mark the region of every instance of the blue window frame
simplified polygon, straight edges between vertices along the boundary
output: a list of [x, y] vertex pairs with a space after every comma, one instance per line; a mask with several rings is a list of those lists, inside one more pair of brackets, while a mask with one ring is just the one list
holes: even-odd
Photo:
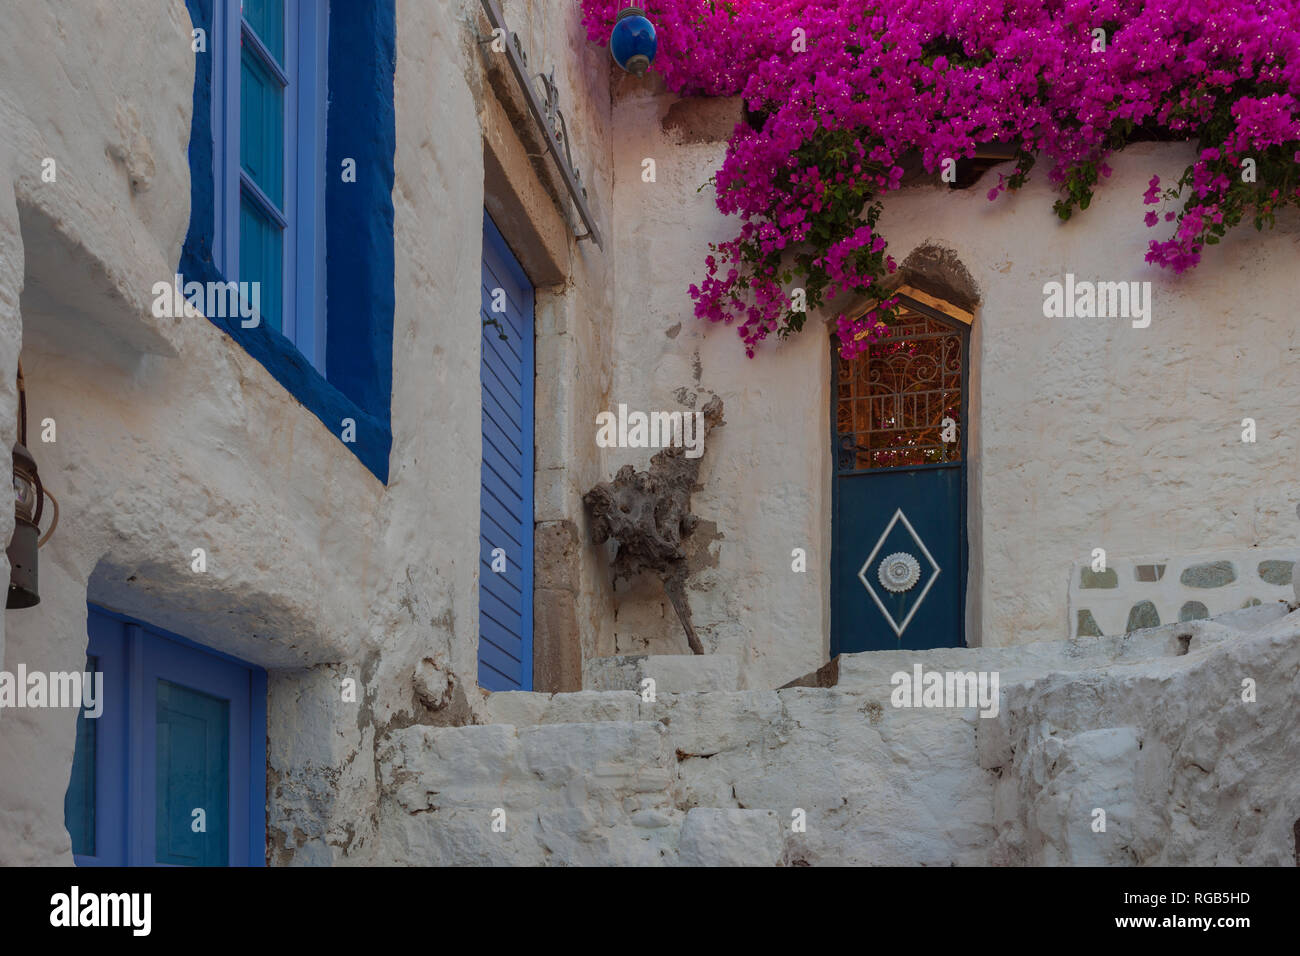
[[225, 2], [213, 40], [217, 58], [212, 113], [219, 153], [214, 244], [216, 264], [228, 281], [258, 282], [260, 319], [291, 342], [319, 373], [326, 373], [327, 328], [324, 271], [326, 254], [324, 225], [324, 134], [326, 125], [328, 4], [314, 0], [247, 0], [241, 13], [239, 3]]
[[390, 449], [394, 289], [393, 204], [395, 133], [393, 82], [395, 66], [395, 0], [328, 4], [323, 0], [246, 0], [241, 10], [239, 0], [186, 0], [193, 25], [206, 30], [210, 42], [197, 56], [190, 141], [191, 218], [178, 269], [186, 282], [259, 281], [261, 322], [245, 329], [239, 317], [207, 316], [210, 321], [240, 344], [385, 483]]
[[92, 665], [104, 676], [101, 716], [93, 719], [79, 714], [76, 754], [65, 802], [65, 819], [78, 866], [121, 865], [262, 866], [265, 858], [266, 673], [259, 668], [209, 650], [168, 632], [93, 606], [89, 610], [88, 670]]

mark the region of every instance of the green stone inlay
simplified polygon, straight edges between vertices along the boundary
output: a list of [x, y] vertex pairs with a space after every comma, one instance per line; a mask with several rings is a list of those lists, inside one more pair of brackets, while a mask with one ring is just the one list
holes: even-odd
[[1077, 636], [1103, 636], [1101, 631], [1091, 613], [1089, 609], [1079, 609], [1077, 612]]
[[1261, 600], [1257, 598], [1250, 598], [1242, 605], [1243, 609], [1248, 608], [1254, 606], [1258, 606], [1262, 604]]
[[1083, 568], [1081, 572], [1081, 589], [1112, 589], [1118, 587], [1117, 575], [1114, 569], [1107, 569], [1097, 573], [1088, 568]]
[[1135, 567], [1135, 576], [1137, 581], [1149, 583], [1161, 580], [1166, 569], [1166, 564], [1152, 564], [1150, 565], [1139, 565]]
[[1181, 573], [1180, 581], [1183, 585], [1196, 588], [1217, 588], [1231, 583], [1236, 580], [1235, 569], [1231, 561], [1217, 561], [1190, 566]]
[[1179, 613], [1179, 621], [1183, 622], [1209, 618], [1207, 606], [1202, 603], [1197, 601], [1189, 601], [1184, 603]]
[[1258, 575], [1265, 583], [1284, 586], [1291, 584], [1295, 561], [1273, 560], [1265, 560], [1258, 565]]
[[1160, 622], [1158, 611], [1152, 601], [1142, 601], [1133, 606], [1129, 614], [1126, 631], [1130, 632], [1140, 629], [1159, 626]]

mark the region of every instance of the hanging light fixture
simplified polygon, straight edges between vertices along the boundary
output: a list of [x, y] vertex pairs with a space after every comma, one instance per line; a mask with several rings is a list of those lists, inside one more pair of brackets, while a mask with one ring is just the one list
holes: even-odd
[[[15, 528], [6, 552], [12, 569], [6, 605], [8, 609], [32, 607], [39, 603], [38, 580], [38, 549], [52, 534], [58, 522], [57, 501], [44, 489], [39, 477], [36, 463], [27, 446], [25, 383], [20, 363], [17, 378], [18, 400], [18, 440], [12, 450], [13, 484], [15, 496]], [[47, 496], [54, 507], [54, 520], [43, 538], [39, 535], [39, 525]]]
[[628, 7], [619, 12], [610, 40], [609, 46], [612, 57], [623, 70], [638, 76], [644, 74], [654, 60], [657, 49], [656, 31], [652, 23], [646, 18], [642, 9], [637, 7]]

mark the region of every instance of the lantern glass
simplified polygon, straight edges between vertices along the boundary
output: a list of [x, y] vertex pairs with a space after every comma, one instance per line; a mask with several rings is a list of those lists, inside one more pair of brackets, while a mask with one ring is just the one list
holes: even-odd
[[37, 498], [35, 484], [28, 475], [15, 471], [13, 475], [13, 484], [17, 511], [19, 516], [29, 521], [33, 519]]
[[644, 74], [656, 56], [657, 42], [655, 28], [639, 8], [629, 7], [620, 12], [610, 38], [610, 51], [616, 63], [623, 69], [636, 75]]

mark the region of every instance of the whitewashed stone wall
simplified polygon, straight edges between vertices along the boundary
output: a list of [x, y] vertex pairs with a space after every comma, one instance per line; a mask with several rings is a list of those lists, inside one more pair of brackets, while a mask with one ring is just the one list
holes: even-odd
[[[1300, 394], [1292, 385], [1300, 358], [1300, 329], [1293, 320], [1300, 217], [1286, 215], [1272, 232], [1237, 229], [1192, 272], [1177, 277], [1144, 264], [1147, 241], [1164, 233], [1144, 227], [1141, 196], [1152, 173], [1175, 181], [1193, 152], [1181, 145], [1143, 144], [1111, 159], [1114, 170], [1086, 211], [1064, 225], [1055, 218], [1045, 169], [1022, 192], [989, 203], [985, 181], [963, 192], [922, 185], [888, 196], [880, 226], [898, 262], [927, 241], [951, 248], [970, 271], [982, 295], [972, 334], [967, 641], [988, 645], [1061, 639], [1072, 633], [1069, 599], [1072, 568], [1101, 546], [1114, 562], [1130, 557], [1260, 549], [1263, 557], [1300, 557], [1294, 469], [1282, 465], [1300, 459]], [[731, 122], [713, 123], [713, 138], [682, 128], [682, 104], [647, 80], [616, 84], [614, 173], [618, 249], [615, 401], [636, 408], [678, 408], [680, 399], [717, 392], [726, 402], [727, 423], [708, 444], [695, 511], [706, 520], [707, 555], [691, 585], [695, 622], [707, 649], [740, 657], [749, 687], [773, 687], [816, 668], [829, 652], [830, 485], [828, 331], [816, 320], [792, 340], [747, 359], [733, 329], [695, 320], [686, 287], [701, 276], [709, 242], [732, 238], [739, 225], [717, 213], [707, 181], [721, 161]], [[1150, 328], [1136, 329], [1125, 319], [1044, 319], [1042, 286], [1067, 274], [1094, 280], [1152, 282], [1154, 310]], [[602, 654], [681, 653], [686, 648], [671, 610], [656, 584], [646, 583], [619, 594], [614, 632], [602, 636]], [[791, 573], [791, 548], [808, 549], [808, 573]], [[644, 461], [644, 451], [613, 452], [609, 466]], [[1240, 440], [1245, 416], [1257, 420], [1257, 442]], [[657, 183], [641, 181], [644, 158], [656, 160]]]
[[[661, 695], [651, 702], [630, 691], [491, 695], [485, 727], [411, 727], [394, 732], [378, 755], [384, 792], [377, 859], [407, 864], [869, 865], [1108, 864], [1288, 865], [1295, 857], [1293, 827], [1300, 816], [1300, 713], [1294, 706], [1300, 675], [1300, 613], [1277, 604], [1133, 635], [970, 649], [844, 655], [837, 687]], [[924, 670], [998, 673], [1001, 682], [997, 716], [981, 717], [974, 708], [895, 708], [892, 675]], [[1106, 812], [1105, 831], [1093, 830], [1096, 808]], [[1244, 679], [1254, 680], [1252, 700], [1243, 699]]]
[[[647, 411], [701, 407], [714, 392], [723, 396], [726, 424], [708, 436], [693, 510], [703, 521], [694, 536], [696, 573], [688, 586], [695, 626], [707, 651], [737, 656], [748, 688], [774, 687], [817, 668], [826, 659], [829, 588], [829, 345], [814, 327], [779, 350], [748, 360], [733, 329], [711, 327], [694, 317], [686, 286], [700, 279], [709, 242], [731, 238], [734, 225], [715, 210], [711, 187], [698, 192], [721, 162], [722, 144], [681, 127], [663, 128], [674, 98], [655, 92], [654, 81], [626, 78], [616, 83], [614, 153], [617, 261], [615, 380], [609, 402]], [[681, 626], [657, 581], [621, 585], [613, 631], [602, 636], [602, 654], [673, 654], [687, 651]], [[610, 449], [610, 473], [626, 462], [645, 468], [646, 450]], [[791, 551], [798, 546], [808, 552], [808, 573], [791, 573]], [[705, 120], [709, 129], [726, 137], [732, 127], [725, 114]], [[642, 182], [644, 159], [655, 159], [655, 183]]]
[[1292, 581], [1296, 563], [1296, 548], [1276, 548], [1182, 556], [1175, 559], [1156, 557], [1121, 559], [1102, 570], [1094, 570], [1091, 562], [1073, 567], [1070, 584], [1070, 615], [1071, 637], [1118, 634], [1171, 622], [1204, 619], [1244, 607], [1293, 599]]
[[[686, 295], [711, 240], [731, 237], [703, 185], [721, 158], [721, 142], [663, 128], [672, 100], [610, 71], [604, 51], [587, 43], [573, 5], [507, 0], [504, 13], [539, 69], [553, 65], [592, 204], [609, 240], [603, 253], [556, 228], [545, 159], [515, 180], [562, 277], [538, 292], [536, 516], [548, 575], [537, 584], [552, 614], [537, 625], [578, 641], [584, 657], [685, 650], [674, 614], [651, 581], [611, 595], [603, 552], [587, 544], [579, 495], [643, 453], [595, 447], [594, 414], [617, 405], [671, 409], [723, 395], [729, 422], [710, 439], [701, 478], [693, 609], [707, 647], [738, 659], [741, 691], [672, 700], [671, 737], [633, 695], [484, 696], [476, 690], [479, 442], [479, 221], [486, 200], [483, 135], [525, 134], [479, 43], [477, 2], [398, 0], [393, 449], [385, 488], [260, 366], [204, 319], [155, 319], [149, 308], [153, 282], [172, 276], [189, 218], [188, 146], [193, 74], [189, 19], [180, 0], [157, 6], [9, 3], [0, 17], [0, 440], [13, 443], [15, 361], [25, 363], [31, 419], [56, 418], [59, 441], [32, 448], [63, 517], [41, 560], [41, 605], [4, 614], [0, 645], [4, 669], [77, 670], [84, 662], [88, 597], [269, 669], [269, 861], [279, 865], [481, 858], [480, 825], [500, 799], [550, 834], [496, 853], [503, 860], [741, 861], [772, 862], [772, 825], [801, 800], [820, 829], [781, 850], [784, 860], [982, 862], [995, 838], [995, 806], [1014, 818], [1040, 794], [1000, 795], [974, 759], [973, 717], [883, 713], [847, 689], [768, 691], [825, 661], [829, 554], [828, 346], [815, 327], [778, 350], [747, 361], [733, 332], [697, 323]], [[1190, 278], [1159, 277], [1152, 328], [1041, 319], [1041, 283], [1064, 273], [1144, 279], [1138, 199], [1150, 172], [1176, 173], [1187, 152], [1146, 146], [1115, 160], [1116, 175], [1078, 223], [1054, 226], [1045, 185], [990, 207], [979, 194], [918, 189], [890, 199], [884, 222], [898, 258], [930, 237], [953, 246], [980, 283], [972, 436], [973, 637], [993, 646], [1064, 635], [1069, 568], [1099, 545], [1121, 556], [1294, 546], [1294, 444], [1299, 395], [1288, 385], [1299, 345], [1291, 316], [1297, 224], [1286, 219], [1271, 236], [1234, 235]], [[0, 865], [71, 862], [62, 809], [75, 744], [73, 711], [0, 712]], [[428, 830], [429, 783], [497, 780], [503, 767], [540, 781], [538, 794], [465, 792], [451, 831]], [[1051, 842], [1025, 829], [1004, 841], [1007, 858], [1031, 858]], [[537, 730], [440, 726], [477, 721], [522, 725], [508, 709], [545, 709]], [[1269, 860], [1279, 852], [1272, 822], [1239, 857]], [[1279, 637], [1259, 652], [1293, 680], [1292, 646]], [[1241, 445], [1236, 426], [1245, 414], [1259, 420], [1259, 444]], [[914, 768], [901, 782], [864, 771], [878, 762]], [[341, 701], [341, 678], [358, 678], [360, 705]], [[808, 574], [790, 573], [791, 548], [808, 549]], [[1275, 812], [1298, 815], [1288, 792], [1276, 787]], [[208, 551], [207, 574], [190, 572], [192, 548]], [[644, 157], [657, 159], [658, 183], [640, 181]], [[40, 181], [44, 158], [56, 159], [57, 182]], [[611, 835], [627, 814], [637, 832]], [[823, 733], [845, 744], [828, 757]], [[906, 819], [876, 810], [912, 806]]]

